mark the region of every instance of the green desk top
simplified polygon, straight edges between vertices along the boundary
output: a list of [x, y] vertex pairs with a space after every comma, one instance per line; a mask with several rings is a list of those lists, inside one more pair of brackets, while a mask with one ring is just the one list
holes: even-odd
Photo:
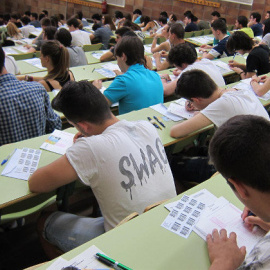
[[100, 60], [94, 57], [93, 58], [93, 53], [103, 53], [108, 50], [103, 51], [105, 50], [101, 50], [97, 51], [93, 51], [85, 52], [86, 57], [89, 65], [90, 64], [100, 63]]
[[211, 37], [212, 39], [212, 41], [207, 42], [208, 46], [209, 45], [213, 44], [214, 36], [215, 35], [212, 34], [208, 35], [204, 35], [195, 37], [185, 38], [185, 42], [186, 41], [196, 46], [201, 46], [206, 43], [203, 43], [202, 43], [195, 40], [196, 38], [205, 37]]
[[[161, 205], [122, 225], [102, 235], [73, 250], [63, 255], [62, 257], [69, 260], [77, 255], [92, 245], [95, 245], [112, 258], [135, 270], [163, 270], [168, 269], [173, 270], [177, 269], [206, 270], [210, 265], [208, 257], [206, 242], [196, 234], [193, 231], [187, 240], [161, 227], [162, 223], [169, 213], [165, 208]], [[222, 177], [218, 175], [187, 191], [186, 194], [192, 194], [204, 188], [207, 189], [218, 197], [223, 196], [242, 210], [243, 206], [233, 193]], [[45, 269], [49, 266], [50, 262], [37, 269]], [[181, 194], [172, 200], [180, 199], [183, 194]]]
[[[17, 64], [20, 70], [21, 74], [27, 74], [40, 72], [46, 70], [46, 68], [41, 69], [32, 65], [28, 63], [24, 60], [20, 60], [15, 62], [17, 63]], [[47, 72], [46, 73], [47, 75]]]

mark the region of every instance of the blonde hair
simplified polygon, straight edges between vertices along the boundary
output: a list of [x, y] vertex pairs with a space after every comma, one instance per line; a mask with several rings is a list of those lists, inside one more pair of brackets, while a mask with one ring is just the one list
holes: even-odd
[[20, 31], [14, 23], [10, 22], [7, 25], [7, 32], [10, 37], [14, 37], [20, 39], [18, 38], [22, 38], [22, 34], [21, 36]]
[[44, 78], [44, 80], [59, 78], [62, 80], [66, 80], [67, 79], [69, 75], [68, 71], [69, 65], [69, 55], [68, 51], [59, 41], [53, 40], [47, 40], [41, 47], [41, 54], [44, 56], [49, 56], [52, 62], [53, 68]]

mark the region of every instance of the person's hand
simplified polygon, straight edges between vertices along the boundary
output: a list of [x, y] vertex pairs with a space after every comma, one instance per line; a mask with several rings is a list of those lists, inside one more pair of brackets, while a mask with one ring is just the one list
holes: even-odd
[[259, 77], [259, 81], [257, 82], [261, 82], [264, 83], [267, 79], [268, 77], [266, 75], [262, 75], [264, 76]]
[[116, 75], [117, 76], [123, 74], [121, 71], [117, 70], [113, 70]]
[[159, 52], [155, 52], [153, 55], [154, 58], [156, 59], [160, 59], [161, 58], [161, 54]]
[[75, 143], [78, 138], [85, 137], [81, 132], [77, 132], [74, 136], [73, 139], [73, 143]]
[[196, 110], [196, 109], [192, 102], [190, 101], [186, 101], [185, 104], [185, 109], [188, 111], [192, 111]]
[[204, 44], [200, 46], [200, 49], [211, 49], [211, 46], [206, 44]]
[[173, 70], [173, 75], [175, 76], [179, 76], [180, 75], [182, 71], [179, 69], [177, 68]]
[[161, 57], [163, 57], [167, 58], [168, 54], [169, 53], [163, 50], [160, 52]]
[[228, 64], [231, 68], [234, 67], [238, 67], [239, 65], [239, 63], [233, 60], [229, 60]]
[[24, 47], [28, 49], [30, 49], [32, 46], [28, 44], [25, 44]]
[[254, 226], [258, 226], [267, 232], [270, 230], [270, 222], [266, 222], [262, 220], [262, 219], [257, 216], [251, 215], [248, 216], [248, 215], [250, 211], [247, 207], [245, 207], [241, 216], [244, 222], [246, 227], [251, 231], [252, 231]]
[[101, 89], [102, 87], [102, 80], [95, 80], [91, 83], [98, 89]]
[[214, 229], [212, 233], [207, 235], [207, 242], [209, 257], [211, 264], [210, 269], [220, 269], [227, 270], [237, 269], [241, 265], [245, 258], [246, 251], [245, 247], [238, 248], [236, 238], [237, 237], [234, 232], [230, 233], [229, 237], [227, 237], [227, 232], [225, 229], [221, 229], [219, 233], [217, 229]]
[[231, 70], [235, 71], [236, 73], [240, 75], [240, 73], [244, 72], [241, 68], [235, 67], [231, 67]]
[[161, 79], [165, 79], [166, 81], [170, 81], [171, 79], [169, 75], [167, 74], [160, 74]]

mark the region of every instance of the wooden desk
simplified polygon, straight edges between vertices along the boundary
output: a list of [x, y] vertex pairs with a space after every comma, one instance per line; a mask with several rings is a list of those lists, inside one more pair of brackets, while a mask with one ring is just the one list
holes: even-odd
[[[159, 206], [120, 226], [63, 255], [63, 258], [69, 260], [77, 255], [92, 245], [95, 245], [109, 256], [135, 270], [162, 270], [167, 269], [174, 270], [178, 269], [207, 270], [210, 264], [208, 257], [206, 242], [196, 234], [193, 231], [187, 240], [161, 227], [162, 223], [169, 213], [162, 205]], [[242, 210], [243, 206], [222, 177], [218, 175], [187, 191], [186, 194], [191, 194], [205, 188], [217, 196], [223, 196]], [[52, 263], [50, 262], [37, 269], [45, 269]], [[184, 194], [180, 194], [179, 196], [170, 201], [179, 199]]]

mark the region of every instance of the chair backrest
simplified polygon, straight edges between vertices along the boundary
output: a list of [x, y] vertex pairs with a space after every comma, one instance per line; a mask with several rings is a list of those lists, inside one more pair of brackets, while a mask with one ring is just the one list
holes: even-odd
[[33, 53], [29, 53], [15, 54], [11, 54], [11, 56], [13, 56], [16, 61], [20, 60], [29, 59], [34, 57], [34, 53], [32, 52]]
[[202, 34], [207, 35], [208, 35], [212, 34], [212, 30], [210, 29], [204, 29], [204, 33]]
[[36, 51], [34, 57], [39, 58], [40, 58], [41, 52], [40, 51]]
[[227, 25], [227, 29], [228, 31], [232, 31], [234, 29], [234, 25]]
[[194, 36], [194, 32], [185, 32], [184, 38], [189, 38]]
[[93, 44], [83, 45], [83, 49], [85, 52], [92, 51], [100, 50], [102, 46], [102, 43], [96, 43], [98, 44]]
[[145, 37], [145, 40], [144, 38], [143, 42], [145, 45], [150, 44], [152, 44], [153, 40], [153, 37]]
[[169, 199], [166, 199], [162, 200], [147, 206], [144, 210], [144, 213], [154, 208], [167, 201]]
[[203, 35], [204, 31], [205, 30], [198, 30], [200, 31], [195, 31], [193, 32], [195, 37], [198, 36], [199, 36]]
[[136, 212], [134, 212], [132, 213], [119, 222], [116, 227], [120, 226], [134, 218], [140, 215]]

